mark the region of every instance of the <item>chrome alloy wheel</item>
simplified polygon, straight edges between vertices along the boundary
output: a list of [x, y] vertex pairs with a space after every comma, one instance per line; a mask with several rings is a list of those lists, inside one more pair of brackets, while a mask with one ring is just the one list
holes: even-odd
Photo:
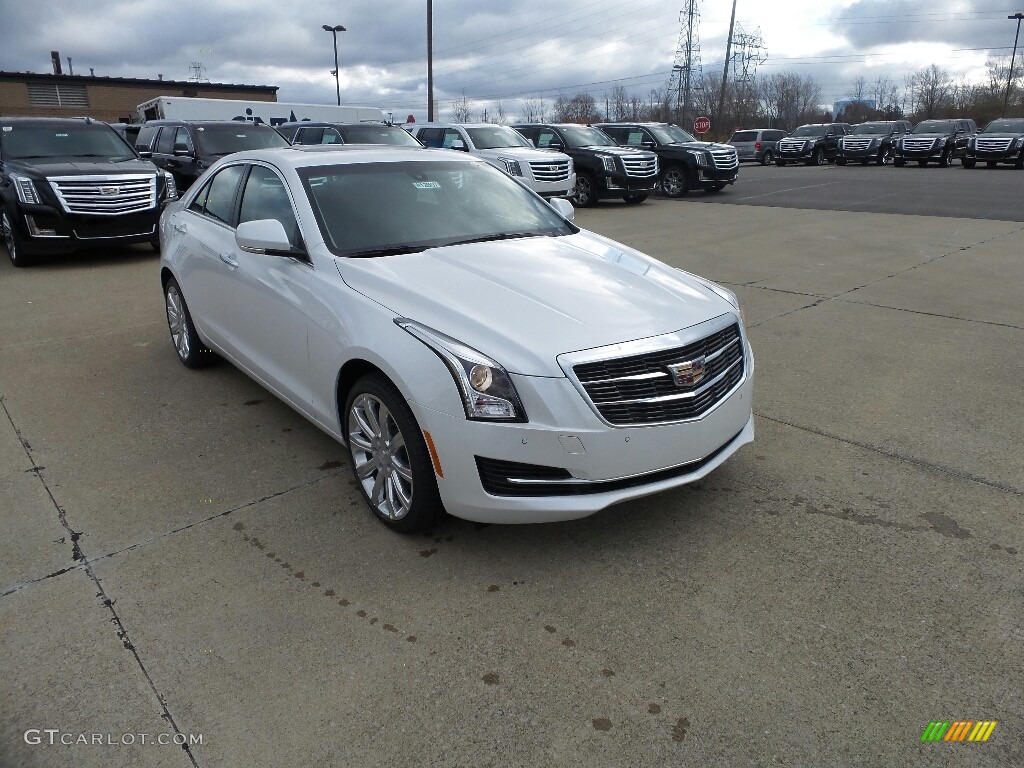
[[357, 478], [374, 509], [383, 517], [390, 520], [402, 520], [409, 512], [413, 502], [413, 474], [405, 439], [393, 415], [382, 401], [368, 393], [362, 393], [353, 401], [348, 415], [349, 443]]
[[169, 328], [174, 346], [180, 358], [184, 361], [189, 358], [190, 350], [188, 317], [185, 312], [183, 300], [176, 285], [172, 282], [167, 287], [165, 297], [166, 310]]

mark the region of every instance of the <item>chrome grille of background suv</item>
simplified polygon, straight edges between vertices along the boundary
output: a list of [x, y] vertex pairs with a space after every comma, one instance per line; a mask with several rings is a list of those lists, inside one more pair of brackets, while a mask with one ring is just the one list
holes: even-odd
[[157, 204], [157, 187], [155, 174], [124, 174], [113, 176], [91, 176], [48, 177], [48, 181], [66, 212], [95, 215], [120, 215], [154, 209]]
[[650, 154], [644, 154], [642, 155], [624, 155], [620, 156], [626, 175], [637, 178], [647, 178], [657, 176], [658, 172], [657, 161], [657, 156]]
[[534, 179], [539, 182], [555, 182], [568, 180], [570, 173], [570, 165], [569, 161], [560, 161], [554, 160], [549, 162], [530, 162], [529, 166]]

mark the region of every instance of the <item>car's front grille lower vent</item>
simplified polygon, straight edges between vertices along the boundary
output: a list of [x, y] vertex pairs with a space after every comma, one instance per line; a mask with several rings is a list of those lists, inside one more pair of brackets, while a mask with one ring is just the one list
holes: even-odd
[[554, 182], [567, 181], [570, 176], [570, 161], [553, 161], [551, 162], [531, 162], [529, 166], [534, 179], [539, 182]]
[[[696, 419], [708, 412], [724, 399], [744, 377], [744, 352], [739, 326], [734, 324], [701, 340], [683, 347], [576, 365], [573, 372], [601, 416], [613, 425], [653, 424]], [[670, 369], [673, 365], [681, 373], [673, 374]]]
[[157, 184], [155, 174], [125, 174], [114, 176], [85, 176], [49, 177], [48, 181], [66, 212], [95, 215], [120, 215], [154, 209], [157, 204]]
[[621, 156], [621, 158], [626, 175], [637, 178], [648, 178], [657, 176], [658, 170], [657, 156], [644, 154], [645, 155], [627, 156]]

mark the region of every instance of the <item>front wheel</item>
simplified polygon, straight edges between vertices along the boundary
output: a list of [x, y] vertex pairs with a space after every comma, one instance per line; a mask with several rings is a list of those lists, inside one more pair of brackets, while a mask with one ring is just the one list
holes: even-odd
[[4, 210], [0, 219], [0, 228], [5, 246], [12, 264], [16, 267], [23, 267], [27, 266], [32, 262], [32, 258], [25, 254], [21, 235], [17, 232], [13, 224], [13, 217], [9, 216], [7, 210]]
[[976, 159], [970, 159], [965, 157], [961, 159], [961, 163], [964, 169], [971, 169], [975, 168], [976, 164]]
[[822, 166], [828, 163], [824, 149], [820, 148], [814, 151], [808, 162], [808, 165]]
[[624, 196], [623, 199], [627, 204], [638, 204], [644, 202], [648, 197], [648, 195], [644, 193], [629, 193]]
[[597, 196], [595, 182], [592, 176], [584, 173], [577, 173], [576, 184], [571, 199], [575, 206], [580, 207], [593, 207], [597, 202]]
[[952, 162], [952, 156], [951, 152], [947, 151], [942, 153], [939, 160], [939, 167], [945, 168], [951, 166]]
[[689, 191], [689, 183], [687, 175], [684, 168], [680, 166], [672, 166], [665, 169], [662, 174], [660, 183], [662, 192], [666, 197], [673, 198], [678, 198], [686, 196]]
[[879, 154], [876, 161], [878, 165], [887, 165], [893, 158], [893, 152], [891, 148], [887, 149], [880, 150]]
[[199, 368], [210, 364], [215, 358], [213, 352], [204, 345], [196, 330], [188, 308], [179, 286], [174, 278], [170, 278], [164, 288], [166, 313], [171, 339], [180, 361], [188, 368]]
[[350, 451], [352, 469], [358, 486], [365, 500], [377, 518], [388, 527], [403, 533], [422, 531], [435, 523], [443, 511], [438, 491], [433, 467], [422, 433], [408, 404], [392, 383], [379, 374], [370, 374], [357, 381], [347, 399], [345, 410], [345, 431]]
[[771, 150], [766, 150], [763, 154], [761, 160], [761, 165], [768, 165], [772, 163], [773, 159], [773, 154]]

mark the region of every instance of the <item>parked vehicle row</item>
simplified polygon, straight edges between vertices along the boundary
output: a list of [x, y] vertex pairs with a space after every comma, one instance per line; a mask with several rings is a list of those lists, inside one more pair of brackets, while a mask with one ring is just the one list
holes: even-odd
[[904, 119], [894, 121], [874, 121], [856, 125], [849, 133], [841, 138], [838, 143], [836, 163], [844, 166], [848, 162], [857, 161], [865, 165], [871, 162], [880, 165], [885, 165], [892, 161], [899, 138], [912, 131], [912, 124]]

